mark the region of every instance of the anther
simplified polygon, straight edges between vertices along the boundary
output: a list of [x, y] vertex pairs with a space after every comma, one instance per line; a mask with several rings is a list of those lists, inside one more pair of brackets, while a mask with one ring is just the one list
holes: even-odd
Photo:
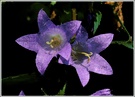
[[52, 44], [54, 42], [53, 38], [50, 42], [48, 41], [47, 40], [46, 44], [50, 45], [51, 48], [54, 48]]
[[50, 45], [51, 48], [55, 48], [60, 46], [62, 41], [60, 37], [61, 36], [55, 36], [51, 38], [51, 40], [46, 42], [46, 44]]
[[91, 57], [93, 53], [92, 52], [88, 53], [84, 52], [78, 52], [78, 53], [82, 54], [87, 57], [88, 57], [88, 64], [90, 61], [90, 57]]

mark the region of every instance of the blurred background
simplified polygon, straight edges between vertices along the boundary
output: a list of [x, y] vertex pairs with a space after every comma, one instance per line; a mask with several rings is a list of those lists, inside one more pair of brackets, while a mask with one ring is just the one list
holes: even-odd
[[[46, 12], [55, 25], [59, 25], [66, 22], [73, 20], [81, 20], [83, 25], [86, 29], [89, 35], [89, 38], [93, 37], [93, 36], [105, 33], [114, 33], [114, 40], [127, 40], [128, 38], [127, 34], [124, 31], [121, 26], [116, 19], [113, 12], [119, 13], [123, 14], [117, 14], [118, 16], [124, 24], [131, 36], [133, 36], [133, 2], [123, 2], [122, 5], [118, 3], [100, 2], [2, 2], [2, 79], [6, 78], [8, 79], [2, 80], [2, 95], [18, 95], [22, 89], [26, 95], [44, 95], [43, 91], [41, 91], [41, 86], [48, 95], [56, 95], [66, 82], [67, 86], [66, 90], [65, 95], [89, 95], [93, 93], [98, 90], [106, 88], [110, 88], [113, 95], [119, 96], [126, 95], [133, 95], [133, 49], [130, 49], [122, 45], [115, 44], [111, 44], [108, 48], [99, 54], [106, 59], [110, 64], [113, 70], [114, 74], [109, 76], [105, 75], [101, 75], [94, 73], [90, 72], [90, 80], [88, 84], [83, 88], [76, 73], [75, 68], [69, 66], [61, 65], [55, 62], [56, 59], [54, 58], [47, 69], [46, 73], [41, 77], [37, 70], [35, 63], [36, 53], [23, 48], [16, 43], [15, 40], [20, 37], [27, 34], [38, 33], [37, 17], [39, 10], [42, 9]], [[95, 15], [99, 10], [102, 14], [102, 18], [99, 26], [95, 34], [92, 33], [95, 19]], [[16, 78], [12, 77], [8, 78], [6, 77], [12, 76], [16, 76], [18, 75], [22, 75]]]

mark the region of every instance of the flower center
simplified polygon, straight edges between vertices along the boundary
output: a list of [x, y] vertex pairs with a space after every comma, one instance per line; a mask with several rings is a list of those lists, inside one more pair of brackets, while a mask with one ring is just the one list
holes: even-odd
[[46, 44], [50, 45], [51, 48], [54, 48], [59, 47], [62, 42], [62, 41], [59, 35], [52, 37], [52, 39], [51, 40], [46, 42]]
[[84, 52], [77, 52], [79, 53], [87, 57], [88, 57], [88, 64], [90, 61], [90, 57], [94, 54], [92, 52], [88, 53]]
[[85, 55], [83, 56], [88, 57], [88, 64], [90, 61], [90, 57], [94, 54], [92, 52], [88, 53], [84, 52], [78, 52], [72, 51], [72, 55], [73, 59], [78, 60], [82, 58], [81, 54], [82, 55]]

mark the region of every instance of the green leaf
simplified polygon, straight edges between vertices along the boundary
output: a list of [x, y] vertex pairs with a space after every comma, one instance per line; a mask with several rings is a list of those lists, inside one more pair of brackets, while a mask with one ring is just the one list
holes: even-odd
[[66, 84], [63, 86], [63, 89], [59, 91], [57, 95], [64, 95], [65, 94]]
[[56, 3], [56, 1], [51, 1], [50, 5], [51, 4], [53, 7]]
[[129, 43], [127, 42], [126, 44], [126, 42], [122, 44], [124, 46], [130, 49], [133, 49], [133, 43]]
[[133, 42], [125, 41], [113, 41], [112, 44], [117, 44], [122, 45], [130, 49], [133, 49]]
[[96, 14], [96, 21], [94, 21], [94, 29], [93, 33], [94, 35], [97, 29], [100, 24], [101, 18], [102, 18], [102, 14], [99, 10]]

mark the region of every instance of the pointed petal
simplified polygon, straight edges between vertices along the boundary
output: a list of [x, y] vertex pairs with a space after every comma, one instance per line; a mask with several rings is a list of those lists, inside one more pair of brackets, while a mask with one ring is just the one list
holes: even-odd
[[41, 9], [38, 14], [38, 24], [39, 30], [41, 33], [48, 29], [48, 28], [52, 28], [56, 26], [55, 25], [50, 19], [45, 12], [46, 11], [44, 11]]
[[71, 36], [72, 38], [74, 34], [75, 35], [80, 26], [81, 22], [82, 21], [80, 21], [76, 20], [72, 21], [65, 23], [59, 26], [65, 31], [66, 31], [68, 41], [69, 39], [70, 41]]
[[53, 57], [54, 57], [54, 55], [46, 53], [45, 50], [39, 50], [38, 54], [37, 52], [36, 61], [36, 65], [39, 72], [43, 75], [45, 71], [48, 66], [48, 65]]
[[102, 34], [94, 37], [87, 40], [87, 43], [91, 45], [90, 46], [91, 51], [98, 53], [99, 53], [108, 47], [112, 41], [113, 37], [113, 34], [109, 33], [107, 34]]
[[37, 34], [28, 34], [30, 35], [25, 35], [21, 37], [16, 40], [15, 40], [18, 44], [27, 49], [33, 51], [37, 52], [40, 46], [37, 41]]
[[88, 34], [85, 28], [81, 26], [80, 27], [77, 32], [76, 41], [81, 42], [85, 42], [88, 38]]
[[71, 54], [71, 47], [70, 43], [66, 43], [65, 46], [57, 53], [59, 54], [64, 58], [67, 60], [68, 60]]
[[58, 60], [58, 63], [63, 64], [69, 65], [69, 61], [68, 61], [61, 56], [60, 57]]
[[22, 90], [19, 94], [19, 96], [25, 96], [24, 92]]
[[89, 71], [94, 72], [100, 74], [108, 75], [112, 75], [113, 73], [113, 71], [111, 67], [107, 61], [102, 57], [98, 54], [94, 54], [91, 58], [89, 64], [88, 65], [90, 66], [87, 67]]
[[70, 65], [74, 64], [73, 59], [72, 61], [71, 55], [68, 61], [62, 57], [60, 55], [59, 61], [58, 59], [58, 63], [63, 64]]
[[63, 62], [66, 60], [64, 58], [60, 56], [59, 60], [58, 58], [58, 63], [63, 64], [67, 62]]
[[103, 90], [99, 90], [92, 94], [91, 96], [112, 96], [110, 89], [101, 89]]
[[86, 86], [86, 85], [88, 82], [90, 78], [90, 75], [86, 68], [80, 65], [78, 65], [74, 64], [73, 66], [75, 67], [78, 75], [83, 87]]

